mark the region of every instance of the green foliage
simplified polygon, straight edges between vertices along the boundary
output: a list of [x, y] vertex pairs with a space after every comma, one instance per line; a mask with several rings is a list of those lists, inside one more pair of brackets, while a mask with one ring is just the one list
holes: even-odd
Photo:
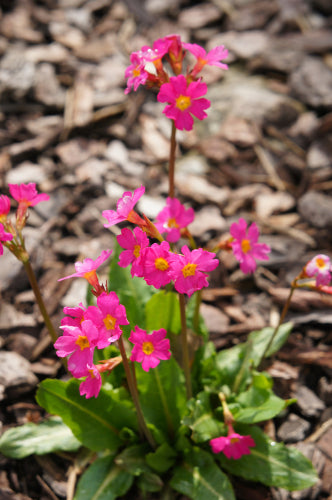
[[33, 423], [29, 423], [8, 430], [0, 437], [0, 452], [11, 458], [20, 459], [33, 454], [41, 455], [53, 452], [63, 451], [72, 452], [76, 451], [80, 448], [81, 444], [74, 436], [69, 427], [64, 424], [61, 419], [57, 417], [53, 417], [46, 421], [38, 424]]
[[146, 324], [146, 328], [148, 331], [157, 330], [163, 328], [169, 333], [179, 334], [181, 331], [181, 324], [178, 295], [174, 292], [170, 291], [159, 291], [150, 298], [146, 304], [145, 308]]

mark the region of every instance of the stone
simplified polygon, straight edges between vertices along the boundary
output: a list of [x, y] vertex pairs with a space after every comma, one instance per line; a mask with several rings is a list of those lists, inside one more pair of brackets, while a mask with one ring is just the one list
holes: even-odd
[[332, 94], [331, 90], [332, 86], [332, 70], [325, 64], [321, 58], [311, 56], [307, 56], [303, 61], [301, 65], [293, 71], [290, 77], [290, 83], [292, 94], [305, 103], [316, 108], [319, 107], [325, 107], [332, 110]]
[[298, 209], [300, 214], [303, 219], [313, 226], [317, 228], [332, 228], [332, 201], [331, 197], [321, 193], [313, 191], [309, 191], [300, 198], [298, 202]]
[[286, 421], [283, 422], [277, 432], [278, 438], [286, 443], [292, 443], [300, 441], [304, 439], [308, 433], [310, 426], [309, 422], [301, 418], [295, 414], [291, 413], [288, 417]]
[[14, 398], [32, 390], [38, 384], [38, 379], [32, 372], [30, 363], [22, 356], [14, 352], [0, 351], [0, 386], [3, 390], [3, 394], [0, 398], [3, 399], [7, 397]]
[[295, 396], [297, 399], [297, 405], [300, 409], [303, 415], [309, 417], [316, 417], [325, 409], [325, 405], [323, 401], [316, 396], [316, 394], [306, 386], [300, 386], [296, 392]]

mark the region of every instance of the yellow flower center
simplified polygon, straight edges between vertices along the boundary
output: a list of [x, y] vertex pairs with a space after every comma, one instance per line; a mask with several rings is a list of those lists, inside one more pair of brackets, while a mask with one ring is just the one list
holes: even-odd
[[144, 353], [145, 354], [149, 355], [153, 353], [154, 351], [154, 347], [152, 343], [153, 342], [147, 341], [142, 343], [142, 350]]
[[195, 269], [196, 271], [197, 264], [188, 263], [188, 264], [183, 267], [182, 271], [183, 275], [185, 278], [190, 276], [194, 276], [195, 274]]
[[83, 336], [79, 335], [75, 343], [80, 347], [81, 351], [85, 349], [90, 347], [88, 338], [85, 336]]
[[321, 258], [317, 258], [316, 261], [317, 268], [318, 267], [322, 269], [326, 266], [326, 265], [325, 261]]
[[230, 439], [231, 444], [234, 444], [239, 442], [240, 440], [239, 438], [235, 437], [234, 437]]
[[133, 253], [136, 258], [138, 258], [140, 254], [140, 245], [136, 245], [135, 244]]
[[160, 257], [155, 260], [155, 265], [156, 269], [163, 271], [166, 271], [169, 267], [169, 265], [167, 261], [163, 258]]
[[177, 228], [180, 226], [177, 223], [175, 218], [172, 218], [168, 219], [168, 220], [167, 224], [169, 228]]
[[241, 243], [241, 248], [244, 253], [246, 253], [251, 250], [251, 245], [249, 240], [247, 239], [243, 239]]
[[105, 326], [107, 330], [113, 330], [115, 327], [116, 322], [116, 318], [112, 317], [109, 313], [103, 320]]
[[188, 96], [180, 95], [176, 100], [176, 107], [182, 111], [186, 110], [191, 104], [191, 98]]
[[137, 66], [133, 69], [132, 73], [133, 77], [137, 77], [139, 76], [141, 72], [138, 66]]

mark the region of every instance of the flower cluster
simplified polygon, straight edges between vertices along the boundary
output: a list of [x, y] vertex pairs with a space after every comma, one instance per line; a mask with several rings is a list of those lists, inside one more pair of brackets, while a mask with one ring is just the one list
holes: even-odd
[[317, 288], [323, 286], [328, 286], [331, 280], [332, 265], [329, 257], [323, 254], [318, 254], [309, 261], [305, 266], [303, 272], [304, 277], [315, 278], [315, 285]]
[[[126, 94], [132, 90], [136, 91], [140, 85], [159, 88], [159, 92], [157, 96], [158, 101], [167, 104], [163, 112], [167, 117], [173, 120], [176, 128], [182, 130], [191, 130], [193, 126], [193, 116], [201, 120], [207, 117], [205, 110], [210, 107], [210, 101], [203, 97], [207, 92], [207, 85], [201, 81], [200, 73], [205, 65], [217, 66], [223, 69], [228, 69], [227, 64], [219, 62], [228, 57], [228, 50], [223, 46], [216, 47], [207, 53], [202, 47], [196, 44], [184, 43], [178, 35], [169, 35], [154, 42], [152, 47], [145, 46], [139, 51], [132, 53], [130, 57], [131, 65], [124, 71], [127, 82]], [[191, 53], [195, 60], [193, 67], [184, 67], [183, 61], [187, 52]], [[164, 65], [167, 61], [175, 76], [170, 76]]]

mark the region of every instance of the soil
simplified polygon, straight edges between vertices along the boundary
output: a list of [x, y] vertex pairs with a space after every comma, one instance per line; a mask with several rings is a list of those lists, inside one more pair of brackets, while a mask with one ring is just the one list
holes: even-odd
[[[154, 93], [143, 89], [125, 96], [124, 70], [129, 64], [129, 54], [163, 36], [176, 32], [187, 42], [198, 43], [208, 50], [220, 44], [229, 48], [228, 72], [212, 67], [206, 68], [204, 79], [209, 86], [210, 116], [189, 132], [178, 133], [176, 191], [181, 201], [194, 207], [196, 214], [191, 233], [203, 245], [211, 246], [228, 236], [231, 223], [242, 217], [259, 225], [263, 239], [272, 249], [270, 261], [260, 263], [254, 276], [243, 275], [232, 255], [225, 255], [203, 296], [203, 312], [212, 338], [218, 349], [242, 342], [250, 331], [276, 324], [288, 295], [290, 283], [309, 259], [319, 252], [332, 256], [332, 56], [332, 4], [327, 0], [241, 0], [225, 1], [155, 0], [118, 2], [109, 0], [2, 0], [0, 8], [0, 190], [8, 195], [8, 184], [35, 182], [51, 199], [32, 209], [25, 232], [27, 246], [48, 310], [57, 329], [65, 306], [76, 306], [86, 296], [80, 280], [56, 281], [73, 272], [73, 263], [86, 257], [96, 258], [103, 249], [112, 248], [116, 229], [105, 230], [101, 210], [113, 209], [122, 192], [146, 185], [146, 194], [137, 207], [151, 219], [159, 212], [167, 195], [167, 166], [170, 126]], [[266, 430], [272, 438], [297, 446], [312, 459], [319, 472], [320, 482], [308, 491], [291, 493], [241, 481], [234, 482], [238, 500], [332, 499], [332, 326], [331, 296], [308, 290], [297, 290], [286, 318], [295, 324], [289, 340], [267, 368], [275, 381], [276, 392], [284, 398], [297, 397], [297, 401], [279, 418], [267, 423]], [[0, 261], [0, 373], [2, 430], [30, 421], [39, 421], [44, 414], [34, 400], [36, 384], [45, 378], [60, 376], [62, 372], [20, 263], [5, 249]], [[16, 500], [65, 499], [70, 458], [53, 456], [16, 461], [0, 456], [0, 498]]]

